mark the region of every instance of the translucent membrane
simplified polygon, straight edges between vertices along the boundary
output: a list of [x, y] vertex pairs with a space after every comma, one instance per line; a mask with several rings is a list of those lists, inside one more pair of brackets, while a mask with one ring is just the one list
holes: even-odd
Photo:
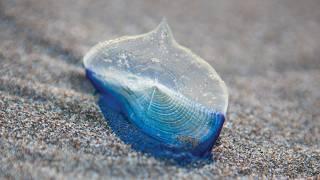
[[131, 144], [133, 148], [161, 157], [168, 157], [176, 160], [201, 158], [209, 155], [212, 147], [219, 135], [224, 122], [228, 104], [228, 95], [226, 85], [211, 66], [188, 49], [179, 45], [174, 39], [167, 23], [163, 21], [156, 29], [143, 35], [123, 37], [98, 44], [89, 51], [84, 58], [84, 64], [88, 77], [100, 95], [99, 105], [110, 125], [126, 143]]

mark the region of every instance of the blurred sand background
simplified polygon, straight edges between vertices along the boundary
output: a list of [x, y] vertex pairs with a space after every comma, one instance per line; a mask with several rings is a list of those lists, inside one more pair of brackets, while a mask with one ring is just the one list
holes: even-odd
[[[51, 178], [63, 179], [120, 178], [151, 178], [248, 177], [270, 176], [275, 177], [314, 177], [320, 174], [320, 4], [320, 0], [270, 0], [266, 1], [250, 0], [242, 1], [234, 0], [226, 1], [222, 0], [190, 1], [185, 0], [165, 1], [153, 1], [59, 0], [0, 0], [0, 178], [46, 179]], [[126, 35], [140, 34], [151, 30], [161, 21], [162, 17], [166, 17], [178, 42], [192, 50], [210, 63], [227, 83], [230, 95], [228, 118], [224, 126], [218, 143], [213, 150], [213, 162], [197, 168], [189, 168], [179, 167], [134, 151], [114, 134], [108, 126], [95, 102], [91, 85], [86, 79], [82, 65], [82, 57], [89, 48], [98, 42]]]

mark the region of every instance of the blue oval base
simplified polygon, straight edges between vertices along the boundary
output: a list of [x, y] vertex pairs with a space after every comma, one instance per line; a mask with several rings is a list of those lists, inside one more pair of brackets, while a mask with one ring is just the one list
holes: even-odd
[[192, 150], [183, 148], [180, 146], [170, 146], [146, 134], [142, 131], [128, 119], [116, 98], [106, 90], [109, 88], [103, 86], [105, 85], [98, 80], [97, 80], [93, 72], [87, 70], [86, 73], [88, 78], [92, 83], [97, 90], [100, 95], [98, 103], [101, 110], [103, 114], [109, 125], [115, 134], [119, 136], [122, 141], [127, 144], [130, 144], [132, 148], [138, 151], [149, 154], [157, 158], [166, 159], [170, 160], [180, 165], [186, 165], [190, 164], [194, 162], [205, 161], [210, 161], [212, 157], [211, 150], [220, 133], [225, 119], [223, 114], [219, 113], [215, 113], [215, 124], [213, 128], [215, 129], [214, 135], [215, 134], [214, 138], [208, 141], [203, 144], [198, 146], [198, 148]]

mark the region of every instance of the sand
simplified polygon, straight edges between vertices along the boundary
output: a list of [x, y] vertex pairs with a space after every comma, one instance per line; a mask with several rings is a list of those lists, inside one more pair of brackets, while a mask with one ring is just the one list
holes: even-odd
[[[279, 178], [320, 177], [320, 10], [319, 0], [247, 1], [208, 1], [129, 1], [45, 0], [1, 0], [0, 5], [0, 178], [16, 179], [70, 179], [145, 178], [224, 178], [247, 177], [270, 177]], [[125, 35], [132, 35], [144, 33], [155, 27], [165, 15], [178, 42], [191, 49], [210, 63], [226, 82], [230, 95], [228, 116], [219, 140], [213, 149], [213, 162], [201, 166], [183, 167], [137, 152], [124, 143], [112, 132], [97, 105], [93, 89], [85, 76], [82, 64], [82, 57], [90, 47], [99, 42]]]

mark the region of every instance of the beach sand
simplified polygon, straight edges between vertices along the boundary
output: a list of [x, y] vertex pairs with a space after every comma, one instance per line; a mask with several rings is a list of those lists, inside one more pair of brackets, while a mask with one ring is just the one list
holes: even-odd
[[[42, 0], [0, 0], [0, 178], [37, 179], [66, 179], [135, 178], [195, 178], [274, 177], [319, 177], [320, 169], [320, 1], [316, 0], [278, 0], [262, 1], [255, 0], [241, 1], [234, 0], [228, 1], [188, 1], [182, 0], [172, 1], [132, 1]], [[213, 149], [213, 162], [197, 167], [180, 167], [135, 151], [125, 144], [112, 132], [97, 105], [93, 88], [85, 76], [81, 57], [96, 43], [125, 35], [133, 35], [148, 32], [160, 22], [162, 17], [166, 17], [178, 42], [191, 49], [211, 64], [226, 82], [230, 95], [228, 116], [218, 142]]]

